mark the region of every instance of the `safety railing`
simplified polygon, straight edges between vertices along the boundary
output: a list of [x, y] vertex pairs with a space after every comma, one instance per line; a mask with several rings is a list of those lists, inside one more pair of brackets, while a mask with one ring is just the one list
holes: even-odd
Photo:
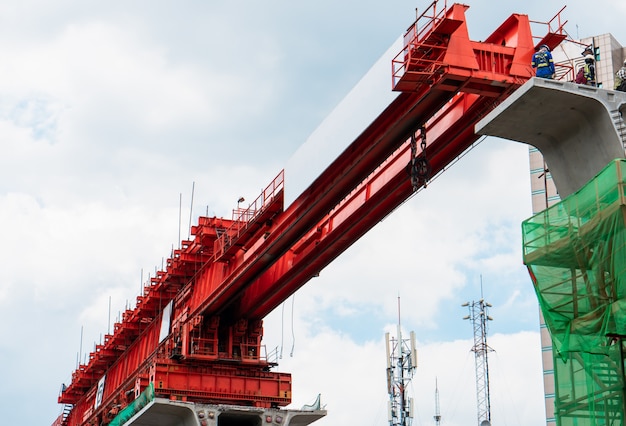
[[575, 66], [571, 63], [555, 63], [555, 73], [556, 75], [554, 79], [564, 81], [574, 81], [576, 76]]
[[404, 39], [404, 46], [402, 50], [392, 61], [392, 87], [395, 88], [400, 80], [408, 70], [414, 51], [432, 32], [445, 16], [447, 9], [447, 0], [443, 2], [443, 6], [439, 5], [439, 1], [435, 0], [424, 11], [405, 32]]
[[[561, 14], [567, 6], [563, 6], [549, 21], [546, 22], [531, 20], [528, 21], [533, 25], [545, 26], [546, 30], [537, 32], [540, 34], [550, 34], [567, 36], [564, 27], [567, 23], [567, 20], [563, 21], [561, 18]], [[538, 43], [542, 38], [534, 35], [532, 39], [536, 39]]]
[[434, 0], [407, 30], [404, 37], [404, 42], [405, 46], [415, 41], [419, 42], [425, 39], [427, 35], [431, 32], [445, 15], [447, 8], [447, 1], [443, 1], [443, 7], [439, 7], [439, 1]]
[[218, 343], [217, 339], [201, 338], [192, 338], [190, 346], [190, 357], [196, 356], [217, 357], [218, 351]]
[[254, 201], [245, 209], [233, 209], [233, 221], [232, 225], [220, 234], [217, 239], [217, 246], [220, 250], [216, 250], [215, 258], [219, 258], [228, 248], [234, 244], [259, 214], [263, 211], [265, 207], [271, 203], [278, 194], [284, 187], [284, 170], [281, 171]]

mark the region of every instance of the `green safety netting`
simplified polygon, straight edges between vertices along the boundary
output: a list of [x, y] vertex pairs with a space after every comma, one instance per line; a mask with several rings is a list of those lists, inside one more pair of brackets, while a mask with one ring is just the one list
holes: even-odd
[[555, 395], [555, 414], [558, 425], [621, 425], [624, 417], [624, 387], [623, 338], [626, 334], [626, 160], [614, 160], [580, 190], [522, 223], [524, 262], [528, 267], [546, 324], [551, 334], [554, 355]]
[[142, 393], [130, 404], [121, 411], [118, 414], [109, 424], [109, 426], [121, 426], [133, 417], [137, 413], [143, 409], [148, 403], [154, 399], [154, 386], [151, 382]]

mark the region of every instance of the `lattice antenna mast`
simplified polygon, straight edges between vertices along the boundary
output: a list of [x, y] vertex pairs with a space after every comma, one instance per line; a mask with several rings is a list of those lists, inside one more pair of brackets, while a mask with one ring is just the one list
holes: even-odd
[[415, 334], [412, 330], [410, 333], [410, 339], [403, 340], [401, 331], [400, 312], [400, 298], [398, 298], [398, 315], [397, 338], [390, 337], [390, 333], [385, 333], [387, 361], [387, 385], [389, 397], [389, 408], [388, 417], [390, 426], [411, 426], [413, 417], [413, 399], [408, 397], [407, 390], [417, 365], [417, 355], [415, 341]]
[[488, 353], [494, 350], [487, 345], [487, 329], [488, 321], [494, 320], [488, 315], [488, 309], [493, 306], [482, 299], [482, 281], [481, 283], [481, 299], [477, 302], [466, 302], [461, 306], [469, 308], [469, 314], [462, 319], [468, 319], [472, 321], [474, 334], [474, 345], [471, 350], [475, 353], [476, 385], [478, 416], [478, 425], [483, 426], [489, 426], [491, 422], [489, 380]]
[[440, 413], [439, 395], [437, 379], [436, 378], [435, 399], [435, 413], [434, 417], [435, 423], [436, 426], [440, 426], [442, 417]]

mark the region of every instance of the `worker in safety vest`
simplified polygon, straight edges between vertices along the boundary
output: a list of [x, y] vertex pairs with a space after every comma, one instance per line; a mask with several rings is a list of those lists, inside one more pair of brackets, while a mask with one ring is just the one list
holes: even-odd
[[615, 82], [614, 89], [618, 91], [621, 91], [626, 92], [626, 60], [625, 60], [622, 67], [617, 72], [615, 76]]
[[596, 86], [596, 82], [595, 61], [593, 55], [589, 54], [585, 56], [585, 63], [583, 67], [584, 84], [592, 86]]
[[553, 79], [555, 75], [555, 68], [553, 59], [549, 49], [547, 45], [544, 44], [540, 46], [538, 51], [533, 55], [531, 63], [532, 67], [536, 69], [536, 76], [539, 77], [549, 79]]

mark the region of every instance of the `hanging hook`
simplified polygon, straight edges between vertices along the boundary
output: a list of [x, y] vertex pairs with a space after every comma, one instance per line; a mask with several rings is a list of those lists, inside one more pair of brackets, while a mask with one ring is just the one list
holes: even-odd
[[411, 160], [407, 166], [407, 170], [410, 176], [413, 190], [415, 193], [419, 188], [420, 184], [426, 188], [431, 175], [431, 167], [426, 157], [426, 148], [427, 144], [426, 135], [426, 129], [423, 124], [420, 128], [420, 134], [421, 140], [420, 145], [421, 151], [419, 155], [417, 153], [417, 142], [414, 131], [411, 135], [411, 140], [410, 144], [411, 150]]

